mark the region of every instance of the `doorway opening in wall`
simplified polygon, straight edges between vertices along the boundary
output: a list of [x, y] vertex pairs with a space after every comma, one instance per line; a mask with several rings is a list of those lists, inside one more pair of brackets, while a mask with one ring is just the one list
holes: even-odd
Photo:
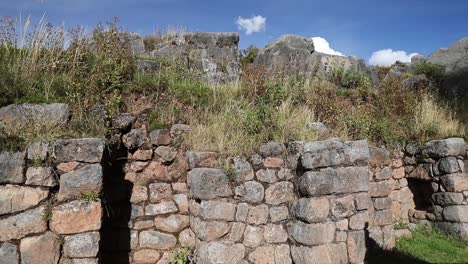
[[412, 178], [408, 178], [408, 187], [412, 193], [413, 194], [413, 198], [416, 210], [424, 211], [428, 211], [428, 210], [431, 206], [431, 199], [433, 192], [431, 181], [425, 180], [416, 179]]

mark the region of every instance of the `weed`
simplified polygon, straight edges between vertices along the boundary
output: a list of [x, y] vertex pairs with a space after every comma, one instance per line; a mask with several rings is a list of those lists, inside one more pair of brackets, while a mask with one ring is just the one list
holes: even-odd
[[174, 251], [174, 255], [173, 260], [175, 264], [188, 264], [192, 262], [191, 251], [189, 247], [183, 247], [179, 248]]
[[81, 200], [82, 198], [82, 200], [90, 202], [91, 201], [96, 201], [100, 198], [100, 194], [95, 192], [91, 192], [93, 193], [82, 194]]
[[52, 207], [49, 203], [45, 208], [42, 214], [43, 219], [44, 221], [48, 221], [51, 220], [52, 216]]
[[426, 75], [426, 76], [436, 87], [439, 86], [445, 71], [445, 67], [441, 65], [427, 62], [423, 62], [425, 63], [420, 63], [416, 65], [413, 71], [414, 76], [415, 75], [422, 74]]
[[43, 163], [42, 159], [35, 158], [31, 160], [32, 165], [35, 167], [40, 167]]

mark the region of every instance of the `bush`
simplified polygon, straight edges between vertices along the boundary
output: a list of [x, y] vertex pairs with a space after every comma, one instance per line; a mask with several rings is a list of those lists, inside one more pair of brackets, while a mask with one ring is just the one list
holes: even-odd
[[243, 67], [253, 63], [258, 54], [259, 50], [258, 48], [252, 45], [250, 45], [245, 49], [241, 50], [240, 55], [240, 60], [241, 64]]
[[437, 87], [439, 86], [445, 71], [445, 67], [441, 65], [436, 64], [427, 62], [423, 62], [425, 63], [420, 63], [416, 65], [413, 71], [413, 75], [423, 74]]

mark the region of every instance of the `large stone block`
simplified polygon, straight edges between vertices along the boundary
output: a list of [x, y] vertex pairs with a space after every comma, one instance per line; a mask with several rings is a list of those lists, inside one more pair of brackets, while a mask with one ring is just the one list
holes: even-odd
[[320, 198], [302, 198], [295, 202], [292, 208], [292, 211], [297, 218], [303, 221], [308, 223], [323, 222], [327, 220], [329, 213], [330, 207], [329, 200], [324, 197]]
[[456, 236], [460, 238], [467, 239], [468, 237], [468, 223], [463, 223], [443, 222], [434, 222], [435, 226], [444, 232], [448, 234]]
[[176, 246], [177, 242], [177, 241], [176, 237], [170, 234], [163, 233], [155, 231], [142, 231], [139, 236], [139, 241], [140, 247], [161, 250], [168, 250], [172, 249]]
[[173, 214], [167, 217], [159, 217], [155, 218], [154, 223], [155, 227], [160, 230], [164, 232], [174, 233], [178, 232], [182, 230], [186, 227], [188, 226], [190, 221], [189, 216], [177, 214]]
[[81, 138], [79, 139], [64, 139], [56, 140], [54, 144], [54, 152], [55, 162], [58, 163], [74, 161], [90, 163], [99, 163], [102, 159], [105, 147], [105, 143], [104, 139], [98, 138]]
[[61, 175], [60, 180], [60, 187], [58, 195], [58, 199], [62, 201], [68, 199], [76, 199], [81, 197], [86, 194], [100, 194], [102, 188], [103, 180], [103, 173], [102, 168], [100, 164], [91, 164], [93, 165], [88, 165], [80, 169]]
[[19, 256], [17, 251], [17, 247], [16, 245], [11, 243], [6, 242], [4, 243], [0, 243], [0, 259], [2, 263], [9, 264], [18, 264], [19, 262]]
[[23, 187], [11, 185], [4, 186], [0, 186], [0, 215], [2, 215], [20, 211], [30, 208], [37, 205], [42, 201], [48, 197], [49, 191], [38, 188], [27, 187]]
[[229, 232], [230, 225], [226, 222], [214, 221], [204, 221], [199, 218], [191, 218], [190, 224], [193, 231], [196, 234], [197, 238], [203, 241], [211, 241], [219, 238], [223, 236]]
[[57, 186], [58, 182], [51, 167], [31, 167], [27, 169], [26, 176], [26, 184], [28, 185], [41, 186], [52, 187]]
[[468, 174], [466, 173], [454, 173], [456, 174], [451, 174], [445, 175], [440, 177], [441, 183], [444, 188], [447, 192], [459, 192], [468, 191]]
[[249, 209], [247, 217], [247, 223], [252, 224], [258, 225], [265, 224], [268, 222], [268, 218], [269, 210], [268, 206], [264, 204], [260, 204], [262, 205], [255, 206], [251, 206]]
[[247, 161], [245, 157], [235, 157], [232, 159], [233, 163], [235, 178], [233, 179], [237, 182], [246, 182], [251, 180], [254, 178], [254, 174], [253, 169], [250, 163]]
[[52, 215], [50, 225], [51, 230], [58, 234], [71, 234], [99, 230], [101, 226], [102, 210], [100, 201], [90, 202], [77, 200], [57, 206], [52, 209]]
[[365, 231], [353, 231], [348, 233], [347, 247], [348, 249], [348, 258], [350, 263], [361, 263], [364, 261], [366, 254], [366, 244]]
[[312, 196], [320, 196], [330, 194], [336, 194], [360, 192], [367, 192], [369, 189], [369, 173], [367, 167], [346, 167], [342, 168], [326, 168], [319, 171], [309, 171], [299, 178], [299, 190], [303, 195]]
[[284, 225], [267, 224], [264, 229], [264, 238], [267, 243], [283, 243], [287, 241], [288, 239], [288, 234], [283, 226]]
[[369, 160], [369, 148], [366, 141], [356, 141], [342, 142], [335, 139], [325, 140], [326, 141], [308, 142], [304, 144], [304, 153], [302, 156], [302, 164], [305, 169], [314, 169], [335, 166], [366, 166]]
[[251, 203], [258, 203], [262, 201], [263, 201], [265, 191], [263, 185], [255, 181], [249, 181], [237, 187], [236, 186], [235, 192], [236, 198], [237, 198], [243, 201]]
[[48, 232], [42, 235], [34, 237], [30, 237], [22, 239], [20, 244], [21, 264], [43, 264], [48, 263], [53, 264], [57, 264], [59, 260], [60, 256], [60, 238], [56, 235], [51, 232]]
[[174, 213], [178, 211], [178, 209], [176, 205], [173, 201], [164, 201], [157, 204], [150, 204], [145, 207], [145, 214], [150, 216], [157, 215], [161, 215], [170, 213]]
[[149, 185], [150, 197], [150, 201], [153, 202], [160, 202], [164, 200], [170, 200], [172, 197], [172, 189], [171, 184], [165, 183], [154, 183]]
[[443, 215], [445, 220], [452, 222], [468, 222], [468, 205], [458, 205], [454, 206], [449, 206], [444, 208]]
[[341, 243], [337, 244], [330, 244], [317, 246], [313, 247], [293, 246], [291, 248], [291, 252], [292, 258], [295, 264], [344, 264], [348, 263], [348, 259], [346, 245], [345, 243]]
[[186, 157], [189, 167], [189, 169], [200, 168], [212, 168], [217, 165], [217, 161], [218, 155], [214, 152], [209, 152], [191, 151], [187, 151], [186, 153]]
[[434, 193], [432, 196], [432, 200], [433, 204], [442, 206], [455, 205], [459, 205], [463, 203], [464, 198], [462, 193], [461, 193], [439, 192], [441, 193]]
[[438, 171], [442, 174], [448, 174], [460, 172], [461, 169], [459, 165], [458, 161], [456, 157], [448, 157], [441, 159], [438, 163]]
[[305, 245], [310, 246], [320, 245], [330, 243], [334, 240], [335, 234], [335, 223], [328, 223], [306, 224], [299, 221], [294, 222], [288, 223], [288, 232], [291, 238], [298, 243]]
[[244, 237], [243, 244], [248, 247], [254, 248], [258, 247], [264, 243], [264, 230], [263, 226], [257, 226], [247, 225], [244, 232]]
[[277, 205], [294, 200], [294, 187], [292, 183], [291, 182], [283, 181], [284, 182], [279, 182], [272, 185], [266, 189], [265, 194], [265, 200], [267, 204], [276, 205]]
[[260, 264], [275, 263], [275, 248], [272, 246], [263, 246], [257, 248], [251, 253], [249, 254], [248, 258], [250, 262], [251, 263], [256, 264]]
[[44, 217], [45, 213], [45, 207], [40, 207], [38, 208], [29, 210], [6, 218], [0, 220], [0, 230], [2, 230], [0, 233], [0, 241], [8, 241], [14, 239], [20, 239], [28, 235], [33, 234], [44, 232], [47, 228], [46, 218]]
[[424, 145], [423, 154], [424, 154], [432, 158], [440, 158], [450, 156], [463, 156], [466, 150], [466, 146], [465, 142], [463, 138], [448, 138], [450, 139], [438, 140], [434, 140], [429, 142]]
[[232, 203], [228, 202], [220, 201], [201, 201], [200, 213], [202, 218], [206, 220], [215, 220], [234, 221], [236, 209], [236, 205]]
[[68, 125], [70, 114], [70, 109], [67, 104], [59, 103], [53, 103], [51, 104], [13, 104], [0, 108], [0, 123], [4, 123], [8, 127], [13, 126], [17, 128], [24, 128], [28, 126], [38, 125], [53, 128], [60, 126], [64, 126]]
[[35, 160], [44, 161], [48, 158], [49, 150], [50, 146], [48, 142], [44, 141], [37, 141], [28, 146], [27, 153], [27, 158], [30, 160]]
[[245, 249], [244, 245], [240, 244], [236, 244], [232, 242], [226, 242], [217, 241], [215, 242], [202, 242], [198, 250], [197, 255], [198, 264], [214, 264], [216, 263], [221, 264], [241, 264], [245, 256]]
[[374, 182], [369, 183], [369, 193], [371, 197], [384, 197], [389, 196], [392, 190], [394, 185], [393, 181], [389, 180], [386, 181]]
[[65, 256], [70, 257], [77, 258], [96, 257], [99, 251], [99, 246], [100, 236], [98, 232], [94, 232], [90, 233], [86, 233], [69, 236], [66, 236], [64, 240], [63, 250]]
[[228, 197], [232, 196], [232, 192], [229, 184], [229, 180], [224, 171], [220, 169], [204, 168], [195, 168], [189, 172], [188, 177], [188, 181], [189, 185], [193, 198], [204, 199], [212, 199], [220, 197]]
[[25, 152], [0, 152], [0, 183], [24, 183], [24, 176], [25, 156]]

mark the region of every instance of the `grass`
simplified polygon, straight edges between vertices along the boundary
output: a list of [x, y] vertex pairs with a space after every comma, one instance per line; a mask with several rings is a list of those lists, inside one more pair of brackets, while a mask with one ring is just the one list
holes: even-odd
[[[252, 64], [257, 50], [251, 47], [243, 53], [243, 73], [240, 83], [208, 84], [201, 81], [199, 73], [187, 70], [186, 62], [175, 59], [152, 59], [160, 64], [161, 70], [155, 73], [136, 72], [136, 58], [132, 54], [128, 34], [114, 21], [96, 27], [92, 32], [86, 32], [80, 27], [69, 29], [54, 27], [42, 19], [34, 26], [29, 18], [24, 25], [19, 25], [15, 19], [5, 18], [0, 23], [0, 93], [5, 95], [0, 98], [0, 106], [15, 103], [32, 102], [37, 103], [66, 102], [71, 106], [72, 120], [69, 126], [49, 128], [44, 126], [29, 126], [25, 129], [0, 128], [0, 149], [17, 150], [36, 140], [50, 140], [63, 137], [110, 136], [110, 119], [122, 112], [128, 112], [138, 115], [145, 115], [150, 129], [169, 127], [175, 123], [190, 124], [192, 131], [185, 140], [186, 147], [194, 150], [215, 151], [228, 155], [249, 155], [261, 145], [269, 141], [316, 140], [332, 137], [344, 139], [368, 139], [371, 144], [397, 147], [409, 141], [423, 141], [451, 136], [467, 136], [466, 121], [461, 120], [453, 104], [445, 103], [429, 88], [417, 91], [407, 90], [394, 80], [381, 84], [378, 92], [371, 91], [370, 79], [356, 72], [346, 72], [340, 65], [330, 70], [331, 78], [324, 80], [299, 76], [283, 76], [269, 72], [266, 68]], [[144, 38], [147, 52], [155, 48], [158, 44], [172, 36], [179, 36], [184, 31], [176, 29]], [[322, 136], [307, 128], [307, 122], [322, 122], [328, 127], [329, 133]], [[419, 71], [438, 75], [433, 65], [422, 65]], [[390, 68], [381, 68], [382, 75]], [[138, 55], [148, 60], [148, 54]], [[98, 115], [96, 109], [104, 109]]]
[[425, 227], [421, 227], [413, 232], [413, 236], [410, 238], [400, 238], [396, 244], [396, 248], [392, 251], [374, 251], [369, 257], [369, 263], [438, 263], [442, 264], [455, 263], [468, 263], [468, 242], [446, 235], [435, 229]]

